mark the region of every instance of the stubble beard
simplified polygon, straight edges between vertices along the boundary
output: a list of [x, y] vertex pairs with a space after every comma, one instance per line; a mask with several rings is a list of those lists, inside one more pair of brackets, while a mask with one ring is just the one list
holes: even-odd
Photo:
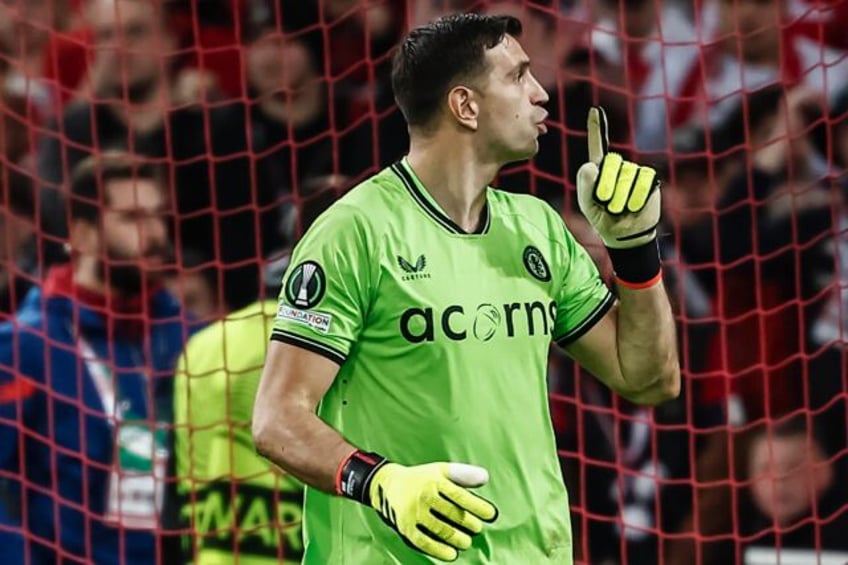
[[106, 251], [108, 260], [99, 260], [98, 265], [98, 275], [105, 286], [124, 296], [137, 296], [164, 278], [172, 254], [168, 246], [157, 246], [147, 251], [144, 257], [161, 256], [161, 268], [153, 270], [144, 270], [140, 263], [143, 259], [129, 256], [121, 251], [109, 246]]

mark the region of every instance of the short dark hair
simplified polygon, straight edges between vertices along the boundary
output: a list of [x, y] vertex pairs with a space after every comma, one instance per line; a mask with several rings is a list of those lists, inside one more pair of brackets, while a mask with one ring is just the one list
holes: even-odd
[[125, 152], [107, 151], [84, 159], [73, 169], [70, 186], [70, 220], [82, 220], [92, 223], [97, 223], [103, 206], [108, 203], [108, 193], [105, 189], [108, 182], [115, 180], [145, 179], [161, 184], [163, 179], [158, 167], [152, 162]]
[[486, 70], [485, 51], [494, 47], [507, 35], [519, 38], [522, 28], [521, 21], [511, 16], [462, 13], [445, 16], [410, 31], [400, 44], [394, 55], [392, 73], [392, 85], [396, 101], [410, 128], [428, 125], [439, 113], [444, 97], [457, 80], [474, 78]]

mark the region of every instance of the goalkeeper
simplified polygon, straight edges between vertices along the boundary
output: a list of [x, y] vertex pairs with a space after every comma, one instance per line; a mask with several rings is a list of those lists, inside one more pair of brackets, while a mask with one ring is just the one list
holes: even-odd
[[393, 91], [410, 129], [409, 155], [353, 189], [319, 218], [296, 247], [286, 275], [254, 410], [253, 437], [258, 451], [306, 483], [304, 515], [304, 563], [414, 564], [458, 560], [464, 563], [572, 563], [572, 545], [567, 494], [562, 482], [548, 408], [545, 367], [551, 340], [615, 391], [635, 402], [653, 404], [677, 396], [680, 387], [673, 318], [661, 278], [655, 229], [661, 212], [657, 173], [607, 152], [605, 114], [592, 108], [588, 120], [589, 162], [578, 171], [579, 207], [606, 243], [616, 272], [617, 300], [605, 286], [589, 256], [566, 229], [558, 213], [536, 197], [506, 193], [488, 186], [504, 164], [533, 157], [545, 125], [547, 95], [530, 71], [530, 63], [519, 42], [521, 22], [508, 16], [451, 15], [411, 31], [396, 51], [392, 74]]

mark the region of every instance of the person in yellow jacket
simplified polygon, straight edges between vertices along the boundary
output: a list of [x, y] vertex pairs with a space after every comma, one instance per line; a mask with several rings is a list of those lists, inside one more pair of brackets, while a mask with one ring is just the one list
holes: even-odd
[[183, 523], [189, 525], [192, 533], [182, 538], [187, 560], [198, 565], [240, 564], [251, 565], [300, 563], [303, 553], [301, 523], [303, 488], [301, 483], [256, 454], [251, 436], [251, 423], [254, 401], [277, 309], [276, 301], [260, 301], [235, 312], [203, 329], [190, 339], [179, 361], [175, 381], [174, 398], [176, 479]]

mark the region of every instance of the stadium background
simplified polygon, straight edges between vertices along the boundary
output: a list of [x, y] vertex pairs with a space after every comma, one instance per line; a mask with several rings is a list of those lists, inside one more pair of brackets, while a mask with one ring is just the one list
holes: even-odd
[[[172, 287], [190, 313], [209, 323], [276, 291], [287, 251], [318, 213], [358, 181], [403, 155], [407, 141], [401, 116], [393, 104], [388, 77], [391, 51], [406, 27], [456, 9], [515, 13], [526, 26], [522, 40], [540, 81], [551, 92], [549, 130], [534, 161], [505, 169], [498, 185], [539, 195], [557, 208], [609, 278], [610, 270], [602, 248], [577, 210], [573, 193], [576, 169], [586, 159], [584, 126], [587, 107], [600, 102], [609, 112], [614, 148], [660, 169], [665, 182], [661, 246], [669, 291], [679, 326], [684, 389], [680, 399], [655, 409], [636, 408], [612, 396], [555, 351], [551, 356], [551, 408], [571, 497], [577, 561], [592, 563], [772, 563], [776, 558], [751, 546], [848, 551], [848, 512], [845, 327], [848, 320], [846, 170], [848, 156], [848, 2], [820, 0], [496, 0], [160, 0], [4, 0], [0, 5], [0, 47], [2, 204], [0, 306], [10, 318], [28, 288], [39, 284], [48, 268], [66, 261], [67, 218], [63, 195], [73, 165], [87, 155], [121, 147], [166, 167], [172, 200], [174, 245]], [[173, 556], [181, 533], [188, 548], [200, 542], [191, 524], [167, 515], [162, 521], [163, 545]], [[153, 94], [131, 87], [138, 78], [153, 80]], [[271, 526], [292, 529], [294, 524], [271, 514]], [[771, 434], [773, 429], [801, 430], [805, 443], [788, 433]], [[244, 426], [227, 418], [227, 406], [216, 425]]]

